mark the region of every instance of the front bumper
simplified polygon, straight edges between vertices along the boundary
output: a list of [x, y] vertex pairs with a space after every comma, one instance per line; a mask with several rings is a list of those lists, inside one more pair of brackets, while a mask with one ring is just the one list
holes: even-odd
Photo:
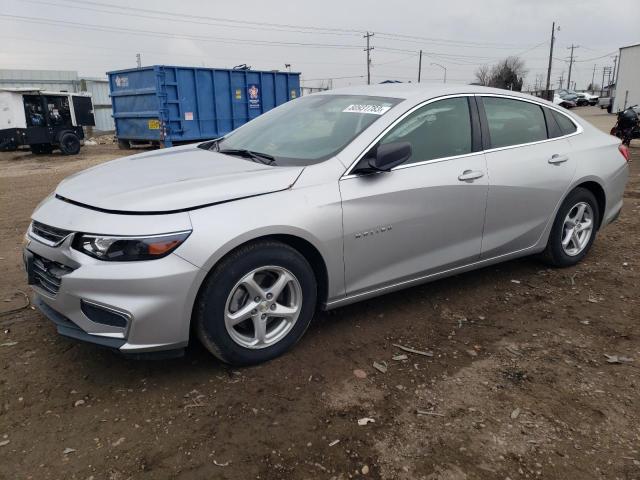
[[[34, 305], [55, 324], [61, 335], [115, 349], [123, 353], [139, 353], [182, 349], [187, 345], [192, 308], [203, 271], [175, 254], [156, 260], [132, 262], [106, 262], [94, 259], [72, 249], [70, 238], [56, 248], [33, 240], [27, 240], [24, 258], [30, 285], [35, 292]], [[38, 260], [40, 270], [34, 274], [33, 258]], [[47, 264], [43, 273], [42, 264]], [[120, 321], [112, 322], [113, 317]]]

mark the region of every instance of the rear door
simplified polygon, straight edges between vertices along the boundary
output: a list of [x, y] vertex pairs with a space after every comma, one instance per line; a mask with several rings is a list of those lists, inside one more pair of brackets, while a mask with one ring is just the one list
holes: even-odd
[[347, 174], [340, 182], [343, 210], [345, 271], [347, 294], [352, 295], [376, 289], [380, 289], [478, 260], [480, 253], [487, 191], [488, 187], [485, 161], [479, 142], [479, 124], [474, 98], [463, 96], [433, 101], [409, 113], [386, 132], [375, 145], [393, 142], [410, 142], [413, 156], [390, 172], [358, 175]]
[[564, 194], [574, 175], [576, 164], [567, 135], [557, 133], [558, 126], [548, 110], [536, 103], [520, 99], [497, 96], [478, 96], [481, 116], [484, 121], [483, 129], [489, 184], [485, 225], [482, 249], [482, 258], [491, 258], [529, 248], [538, 242], [558, 203]]
[[91, 97], [79, 96], [73, 95], [73, 105], [75, 116], [75, 126], [95, 126], [95, 121], [92, 101]]

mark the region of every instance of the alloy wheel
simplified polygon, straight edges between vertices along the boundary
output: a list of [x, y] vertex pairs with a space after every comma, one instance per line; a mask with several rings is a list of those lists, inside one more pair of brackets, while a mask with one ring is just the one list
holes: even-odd
[[570, 209], [563, 223], [562, 238], [561, 242], [563, 250], [568, 256], [575, 256], [581, 253], [589, 243], [594, 227], [594, 216], [592, 207], [587, 202], [579, 202]]
[[302, 307], [302, 290], [299, 280], [289, 271], [279, 266], [265, 266], [253, 270], [240, 279], [232, 289], [226, 301], [224, 315], [226, 329], [232, 339], [242, 347], [253, 349], [265, 348], [273, 345], [284, 338], [292, 329], [299, 317]]

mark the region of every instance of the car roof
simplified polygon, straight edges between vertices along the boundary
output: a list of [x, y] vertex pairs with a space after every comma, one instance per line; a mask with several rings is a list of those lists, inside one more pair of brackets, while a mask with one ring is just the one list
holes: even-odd
[[[344, 87], [311, 94], [312, 95], [354, 95], [388, 97], [409, 101], [416, 104], [429, 99], [450, 95], [469, 94], [475, 94], [479, 95], [486, 94], [520, 98], [527, 100], [534, 101], [558, 111], [559, 106], [551, 102], [541, 98], [515, 91], [474, 85], [418, 83], [388, 83], [386, 84], [363, 85]], [[576, 123], [584, 126], [586, 122], [562, 108], [559, 109]], [[556, 91], [554, 95], [559, 96]]]
[[518, 92], [508, 90], [472, 85], [439, 84], [423, 83], [388, 83], [386, 84], [363, 85], [344, 87], [317, 93], [313, 95], [359, 95], [370, 96], [389, 97], [407, 100], [414, 100], [418, 101], [442, 96], [460, 94], [489, 94], [519, 97], [526, 99], [533, 99], [546, 103], [546, 101], [540, 98]]

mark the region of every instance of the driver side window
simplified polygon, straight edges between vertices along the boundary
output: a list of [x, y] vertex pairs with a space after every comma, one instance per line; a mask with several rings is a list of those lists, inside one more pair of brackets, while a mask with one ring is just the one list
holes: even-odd
[[381, 145], [394, 142], [407, 142], [411, 144], [413, 154], [404, 164], [408, 164], [447, 157], [467, 154], [472, 152], [471, 120], [467, 96], [436, 101], [418, 109], [409, 115], [394, 127], [379, 143]]

